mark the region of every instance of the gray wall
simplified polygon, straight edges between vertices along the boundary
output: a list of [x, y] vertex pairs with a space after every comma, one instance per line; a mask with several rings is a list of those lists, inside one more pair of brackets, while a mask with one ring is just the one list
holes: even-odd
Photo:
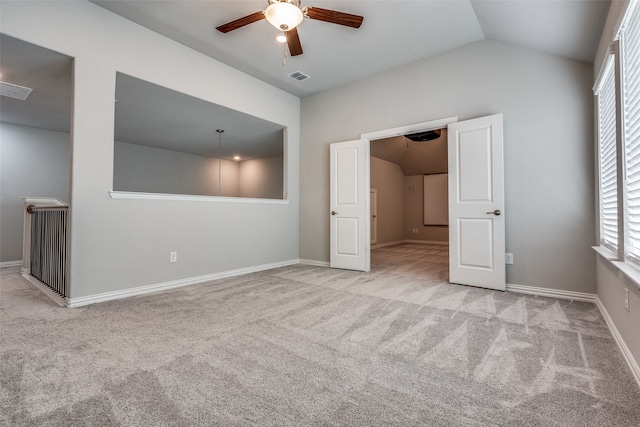
[[[416, 175], [412, 176], [406, 176], [404, 180], [405, 204], [405, 225], [404, 238], [407, 240], [449, 243], [448, 226], [425, 226], [423, 213], [424, 211], [424, 199], [423, 195], [424, 179], [424, 175]], [[418, 233], [411, 233], [414, 228], [418, 228]], [[416, 188], [414, 192], [409, 192], [410, 187]]]
[[361, 134], [456, 115], [461, 120], [497, 113], [504, 113], [506, 224], [506, 250], [514, 254], [514, 266], [507, 266], [508, 283], [591, 293], [595, 291], [594, 255], [590, 247], [594, 242], [594, 207], [592, 65], [490, 41], [484, 41], [469, 45], [340, 87], [302, 99], [301, 167], [302, 211], [300, 234], [300, 258], [327, 262], [329, 258], [329, 172], [328, 144], [355, 139]]
[[[71, 229], [71, 299], [143, 286], [176, 281], [244, 268], [288, 262], [299, 259], [299, 144], [300, 100], [293, 96], [88, 2], [4, 2], [0, 22], [4, 34], [74, 57], [74, 106], [72, 130]], [[112, 199], [114, 144], [114, 98], [117, 71], [284, 126], [287, 156], [287, 202], [231, 203], [201, 201]], [[169, 263], [170, 251], [178, 251], [178, 263]]]
[[120, 191], [215, 196], [261, 198], [283, 199], [283, 159], [281, 155], [238, 162], [222, 159], [221, 168], [221, 184], [218, 188], [219, 159], [120, 142], [115, 142], [113, 190]]
[[[597, 295], [610, 317], [636, 362], [636, 364], [640, 364], [640, 335], [637, 330], [640, 323], [640, 290], [636, 284], [630, 280], [610, 262], [597, 255], [596, 259], [597, 277]], [[608, 45], [612, 42], [614, 34], [614, 28], [621, 16], [623, 2], [612, 2], [600, 43], [600, 47], [594, 65], [594, 83], [600, 70]], [[625, 288], [629, 290], [629, 313], [624, 309]], [[597, 231], [598, 226], [596, 221], [595, 227]]]
[[3, 123], [0, 123], [0, 262], [22, 261], [22, 251], [24, 208], [22, 197], [55, 197], [65, 202], [69, 202], [70, 172], [70, 134]]
[[114, 176], [113, 189], [119, 191], [145, 192], [175, 194], [236, 196], [238, 192], [238, 165], [234, 161], [223, 160], [222, 164], [221, 191], [218, 195], [218, 160], [196, 155], [120, 142], [116, 142], [114, 157]]
[[370, 157], [370, 187], [377, 190], [377, 218], [378, 222], [377, 231], [377, 244], [404, 241], [404, 211], [405, 207], [404, 194], [404, 175], [399, 165], [376, 157]]
[[283, 196], [283, 155], [274, 156], [240, 162], [239, 167], [239, 195], [242, 197], [265, 198], [281, 199]]

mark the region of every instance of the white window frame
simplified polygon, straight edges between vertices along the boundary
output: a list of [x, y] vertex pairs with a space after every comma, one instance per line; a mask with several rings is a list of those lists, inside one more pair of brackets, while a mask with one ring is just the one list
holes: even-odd
[[[598, 191], [598, 206], [599, 230], [598, 239], [599, 245], [617, 254], [619, 246], [620, 218], [618, 204], [620, 196], [618, 181], [619, 161], [618, 163], [617, 125], [616, 121], [618, 116], [617, 112], [616, 79], [615, 52], [613, 44], [605, 60], [602, 68], [594, 86], [594, 93], [597, 99], [596, 106], [597, 141]], [[615, 236], [608, 236], [607, 229], [605, 222], [606, 212], [604, 194], [604, 188], [606, 184], [612, 185], [610, 182], [605, 182], [605, 176], [613, 172], [613, 182], [615, 186], [615, 203], [616, 207], [615, 218]], [[613, 115], [603, 116], [603, 103], [610, 99], [602, 97], [608, 95], [609, 84], [613, 84]], [[613, 126], [613, 141], [603, 138], [606, 126]], [[603, 163], [608, 159], [602, 154], [613, 149], [613, 165]], [[603, 124], [613, 118], [613, 123]], [[605, 111], [605, 115], [612, 111]], [[604, 168], [609, 165], [609, 169]]]
[[[633, 182], [629, 183], [627, 155], [628, 136], [625, 127], [628, 123], [628, 113], [625, 109], [626, 95], [624, 91], [625, 79], [625, 43], [628, 36], [633, 37], [635, 52], [640, 51], [640, 0], [630, 0], [625, 6], [610, 53], [605, 60], [594, 86], [594, 94], [598, 96], [605, 80], [613, 66], [615, 82], [616, 145], [617, 187], [617, 210], [618, 222], [617, 249], [610, 245], [604, 245], [601, 233], [602, 221], [601, 205], [602, 201], [601, 149], [599, 98], [596, 111], [597, 129], [598, 219], [599, 217], [598, 238], [599, 246], [593, 247], [603, 258], [610, 261], [628, 278], [640, 288], [640, 230], [636, 231], [636, 237], [630, 235], [629, 217], [633, 215], [636, 223], [640, 223], [640, 213], [634, 214], [630, 213], [629, 184], [635, 184], [640, 191], [640, 176]], [[633, 105], [634, 126], [640, 123], [640, 101]], [[634, 103], [640, 98], [640, 79], [640, 75], [635, 77], [638, 81], [633, 89]], [[633, 58], [634, 71], [640, 68], [640, 55]], [[632, 148], [640, 150], [640, 137], [635, 136], [633, 141], [637, 144]], [[635, 254], [630, 254], [629, 249], [635, 245]], [[636, 203], [636, 207], [640, 212], [640, 203]], [[628, 32], [631, 28], [634, 32], [632, 36]], [[636, 27], [631, 27], [629, 23], [635, 23]], [[636, 166], [640, 169], [640, 161]]]

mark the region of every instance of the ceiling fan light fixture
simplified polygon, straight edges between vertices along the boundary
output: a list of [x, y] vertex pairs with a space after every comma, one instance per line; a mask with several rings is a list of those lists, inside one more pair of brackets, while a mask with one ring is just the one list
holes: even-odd
[[265, 17], [269, 23], [278, 29], [283, 31], [287, 31], [297, 27], [303, 20], [304, 16], [300, 8], [287, 0], [271, 0], [271, 2], [264, 12]]
[[285, 35], [284, 34], [280, 34], [276, 36], [276, 41], [280, 43], [285, 43], [287, 40]]

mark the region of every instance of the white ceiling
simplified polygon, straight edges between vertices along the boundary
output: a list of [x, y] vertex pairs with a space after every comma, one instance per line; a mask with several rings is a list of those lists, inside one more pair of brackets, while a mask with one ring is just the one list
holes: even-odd
[[[283, 67], [284, 46], [275, 41], [276, 30], [265, 19], [226, 34], [215, 31], [217, 26], [265, 8], [267, 0], [151, 1], [111, 1], [93, 1], [100, 6], [293, 94], [301, 97], [339, 86], [364, 77], [474, 42], [489, 39], [587, 62], [593, 61], [610, 2], [603, 0], [505, 0], [497, 1], [463, 0], [427, 1], [379, 0], [303, 0], [303, 6], [316, 6], [365, 16], [362, 28], [355, 29], [319, 21], [305, 20], [298, 29], [304, 51], [303, 55], [287, 59]], [[68, 132], [70, 120], [72, 58], [0, 34], [0, 70], [4, 81], [35, 89], [26, 102], [1, 97], [0, 102], [0, 121]], [[140, 144], [153, 145], [142, 138], [146, 134], [133, 126], [133, 118], [143, 125], [142, 129], [151, 129], [154, 123], [132, 113], [118, 115], [119, 139]], [[143, 100], [165, 95], [184, 106], [181, 114], [186, 122], [195, 118], [201, 106], [178, 94], [156, 93], [146, 98], [141, 96], [136, 105], [140, 112], [157, 103], [157, 98], [145, 107]], [[312, 77], [300, 83], [286, 76], [293, 71], [301, 71]], [[224, 138], [249, 141], [252, 136], [239, 134], [235, 136], [229, 131]], [[192, 135], [194, 142], [209, 139], [212, 130], [208, 125], [205, 135]], [[167, 129], [147, 133], [162, 142], [160, 135], [169, 135]], [[145, 88], [129, 84], [131, 94]], [[228, 116], [225, 123], [233, 123], [234, 117]], [[123, 107], [126, 96], [119, 92]], [[271, 124], [264, 122], [269, 133]]]
[[[306, 19], [298, 28], [304, 55], [287, 58], [283, 67], [284, 45], [277, 43], [274, 38], [279, 32], [264, 19], [225, 34], [216, 31], [214, 27], [264, 9], [267, 4], [267, 0], [147, 1], [92, 0], [97, 4], [115, 13], [300, 97], [326, 90], [395, 67], [474, 42], [489, 39], [587, 62], [593, 61], [610, 2], [603, 0], [503, 0], [499, 1], [463, 0], [418, 1], [388, 0], [303, 0], [302, 6], [315, 6], [365, 16], [361, 29], [355, 29], [324, 22]], [[312, 78], [299, 83], [286, 76], [295, 71], [301, 71]]]

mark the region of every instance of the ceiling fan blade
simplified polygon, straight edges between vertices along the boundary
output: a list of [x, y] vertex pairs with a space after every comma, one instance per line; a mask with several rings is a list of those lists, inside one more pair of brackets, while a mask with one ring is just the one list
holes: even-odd
[[243, 17], [217, 27], [215, 28], [222, 33], [226, 33], [257, 21], [261, 20], [265, 18], [264, 12], [260, 11], [247, 16]]
[[285, 32], [286, 37], [289, 50], [291, 57], [301, 55], [303, 51], [297, 30], [297, 28], [294, 28]]
[[363, 21], [363, 17], [361, 16], [326, 9], [315, 7], [308, 7], [307, 15], [310, 19], [314, 19], [355, 28], [359, 28]]

